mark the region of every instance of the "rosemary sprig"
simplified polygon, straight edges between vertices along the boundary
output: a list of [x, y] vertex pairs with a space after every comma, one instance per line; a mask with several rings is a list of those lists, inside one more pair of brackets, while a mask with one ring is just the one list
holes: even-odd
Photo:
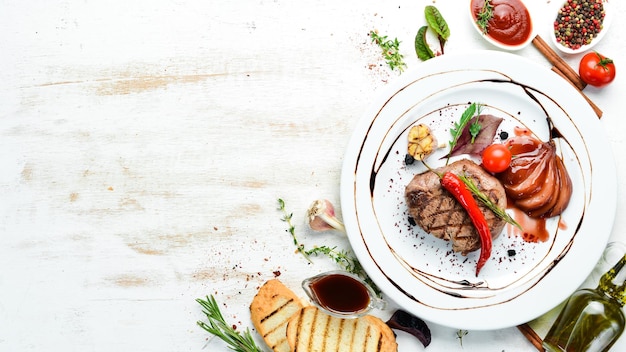
[[484, 0], [483, 6], [481, 10], [477, 15], [476, 23], [481, 29], [483, 34], [487, 34], [488, 30], [488, 23], [493, 16], [493, 5], [491, 4], [491, 0]]
[[203, 312], [207, 316], [208, 322], [198, 321], [197, 324], [203, 329], [224, 341], [228, 345], [231, 350], [238, 352], [264, 352], [264, 350], [257, 346], [248, 328], [242, 334], [234, 330], [234, 328], [226, 322], [213, 295], [206, 297], [206, 300], [200, 299], [195, 299], [203, 308]]
[[289, 232], [297, 249], [297, 251], [301, 253], [309, 263], [313, 263], [312, 262], [309, 256], [306, 252], [303, 244], [300, 244], [296, 236], [295, 227], [292, 222], [293, 213], [289, 213], [286, 209], [284, 200], [280, 198], [278, 200], [278, 208], [283, 214], [281, 220], [287, 223], [288, 227], [287, 232]]
[[478, 188], [474, 182], [469, 178], [464, 175], [457, 175], [463, 182], [466, 186], [479, 200], [491, 210], [499, 217], [506, 222], [513, 225], [522, 230], [521, 225], [508, 215], [505, 210], [500, 208], [492, 202], [490, 198], [481, 191]]
[[372, 38], [372, 42], [376, 43], [380, 48], [382, 50], [382, 54], [387, 63], [392, 70], [396, 69], [400, 72], [403, 72], [407, 65], [403, 62], [403, 55], [399, 51], [400, 42], [396, 37], [392, 40], [385, 35], [383, 36], [379, 35], [377, 31], [372, 30], [368, 35]]

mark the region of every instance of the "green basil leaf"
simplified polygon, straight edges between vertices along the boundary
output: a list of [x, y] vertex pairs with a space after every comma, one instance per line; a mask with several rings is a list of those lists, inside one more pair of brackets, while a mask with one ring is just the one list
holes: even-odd
[[451, 151], [455, 147], [457, 142], [466, 126], [470, 121], [476, 112], [480, 107], [476, 103], [472, 103], [466, 109], [463, 113], [458, 123], [454, 122], [454, 127], [449, 130], [452, 136], [452, 140], [449, 142]]
[[480, 132], [482, 128], [482, 126], [478, 121], [478, 117], [477, 117], [474, 122], [471, 123], [469, 127], [469, 131], [471, 136], [471, 143], [474, 143], [476, 138]]
[[429, 5], [425, 7], [425, 17], [428, 24], [431, 29], [433, 29], [440, 39], [440, 41], [446, 42], [450, 35], [450, 30], [447, 23], [439, 11], [435, 6]]
[[420, 60], [425, 61], [434, 57], [436, 57], [432, 51], [426, 41], [426, 34], [429, 26], [422, 26], [418, 31], [415, 38], [415, 48], [417, 56]]

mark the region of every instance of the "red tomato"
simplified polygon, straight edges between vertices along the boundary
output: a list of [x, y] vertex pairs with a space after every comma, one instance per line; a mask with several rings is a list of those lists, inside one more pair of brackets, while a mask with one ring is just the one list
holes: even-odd
[[503, 171], [507, 169], [511, 162], [512, 156], [511, 152], [507, 146], [503, 144], [492, 144], [485, 148], [482, 154], [482, 166], [488, 171], [492, 173], [498, 173]]
[[590, 52], [583, 56], [579, 65], [579, 74], [582, 80], [588, 84], [593, 86], [600, 87], [612, 82], [616, 74], [615, 66], [612, 60], [596, 52]]

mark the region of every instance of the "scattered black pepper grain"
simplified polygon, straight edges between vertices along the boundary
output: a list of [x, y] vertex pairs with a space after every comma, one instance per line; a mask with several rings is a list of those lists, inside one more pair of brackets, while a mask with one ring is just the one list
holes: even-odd
[[499, 135], [499, 137], [502, 141], [507, 140], [509, 136], [508, 132], [504, 131], [501, 131]]
[[409, 216], [408, 219], [409, 224], [412, 226], [416, 226], [416, 223], [413, 217]]
[[507, 254], [511, 257], [516, 255], [516, 251], [513, 249], [509, 249], [507, 252]]
[[405, 164], [408, 165], [412, 165], [415, 161], [414, 157], [412, 155], [408, 154], [406, 154], [405, 157]]

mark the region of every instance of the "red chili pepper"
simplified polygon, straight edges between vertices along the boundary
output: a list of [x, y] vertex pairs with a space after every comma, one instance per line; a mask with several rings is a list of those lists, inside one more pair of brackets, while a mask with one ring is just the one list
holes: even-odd
[[478, 262], [476, 268], [476, 276], [478, 276], [479, 272], [491, 255], [492, 239], [489, 227], [483, 213], [478, 206], [470, 190], [468, 190], [462, 180], [456, 175], [450, 172], [447, 172], [441, 177], [440, 182], [443, 187], [454, 196], [467, 212], [471, 220], [479, 235], [481, 243], [481, 250]]

